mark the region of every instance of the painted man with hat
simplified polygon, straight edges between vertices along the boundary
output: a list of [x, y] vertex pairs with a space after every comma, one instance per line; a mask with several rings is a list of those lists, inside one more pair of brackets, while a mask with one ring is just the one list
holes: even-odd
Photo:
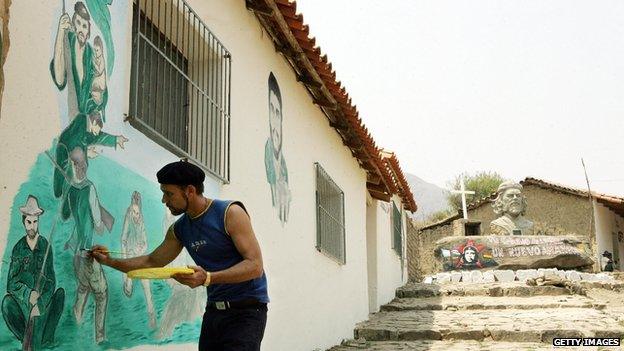
[[91, 255], [100, 262], [123, 272], [147, 267], [163, 267], [175, 259], [184, 247], [198, 266], [190, 266], [195, 272], [190, 274], [177, 274], [173, 277], [179, 282], [192, 288], [207, 287], [207, 304], [199, 339], [199, 350], [259, 350], [266, 324], [268, 296], [267, 291], [267, 280], [264, 271], [261, 251], [246, 210], [241, 202], [210, 199], [203, 195], [204, 171], [189, 162], [180, 161], [165, 165], [156, 175], [163, 195], [162, 201], [174, 215], [182, 215], [168, 230], [161, 245], [147, 255], [126, 259], [114, 259], [109, 256], [105, 247], [97, 245], [92, 248]]
[[52, 250], [47, 239], [39, 234], [39, 218], [45, 211], [39, 207], [37, 198], [29, 194], [25, 205], [19, 208], [22, 215], [22, 221], [26, 234], [13, 246], [7, 282], [7, 292], [2, 301], [2, 309], [3, 317], [8, 327], [18, 340], [23, 341], [29, 324], [34, 333], [30, 336], [36, 346], [40, 341], [43, 346], [52, 344], [57, 325], [64, 306], [65, 293], [63, 288], [56, 289], [56, 283]]
[[497, 196], [492, 206], [494, 211], [499, 217], [490, 223], [490, 228], [493, 235], [533, 235], [533, 222], [524, 217], [527, 206], [526, 198], [522, 194], [522, 185], [511, 181], [506, 181], [499, 185], [497, 192]]

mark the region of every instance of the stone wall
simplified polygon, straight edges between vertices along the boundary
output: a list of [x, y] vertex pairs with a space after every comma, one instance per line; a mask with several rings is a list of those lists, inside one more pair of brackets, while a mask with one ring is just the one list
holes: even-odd
[[439, 260], [435, 258], [434, 253], [436, 245], [435, 244], [439, 239], [452, 235], [452, 223], [443, 225], [427, 230], [421, 231], [412, 226], [408, 226], [408, 237], [407, 252], [409, 281], [420, 281], [425, 276], [437, 272], [442, 271], [442, 266]]
[[[591, 207], [588, 199], [543, 188], [530, 184], [523, 187], [523, 193], [527, 197], [528, 205], [526, 218], [534, 222], [535, 235], [588, 235], [590, 230], [591, 212]], [[452, 222], [420, 231], [408, 226], [408, 241], [407, 245], [408, 255], [409, 281], [419, 281], [425, 276], [443, 270], [439, 263], [434, 256], [435, 242], [441, 238], [454, 235]], [[468, 219], [481, 221], [481, 235], [492, 235], [488, 224], [496, 218], [490, 203], [484, 203], [479, 207], [469, 211]]]
[[[571, 234], [582, 235], [588, 235], [590, 228], [590, 216], [591, 210], [589, 200], [578, 196], [566, 194], [532, 185], [526, 185], [523, 189], [523, 194], [527, 197], [528, 205], [527, 212], [524, 217], [534, 222], [535, 235], [567, 235]], [[482, 224], [482, 235], [491, 235], [489, 223], [496, 218], [491, 205], [486, 203], [476, 209], [469, 211], [469, 218], [481, 220]]]

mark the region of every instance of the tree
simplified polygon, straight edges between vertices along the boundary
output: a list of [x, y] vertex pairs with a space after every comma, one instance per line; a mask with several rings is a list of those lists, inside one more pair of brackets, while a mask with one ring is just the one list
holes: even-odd
[[[467, 204], [473, 202], [488, 196], [495, 192], [500, 184], [506, 180], [499, 174], [495, 172], [482, 171], [472, 175], [465, 172], [456, 176], [453, 180], [447, 182], [447, 186], [452, 189], [460, 189], [460, 181], [463, 176], [466, 190], [475, 191], [475, 195], [466, 195]], [[459, 211], [462, 207], [461, 195], [450, 193], [447, 198], [450, 205], [454, 210]]]

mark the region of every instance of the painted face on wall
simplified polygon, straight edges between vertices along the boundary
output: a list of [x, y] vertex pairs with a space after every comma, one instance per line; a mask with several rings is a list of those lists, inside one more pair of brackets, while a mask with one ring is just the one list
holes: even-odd
[[520, 215], [524, 210], [523, 206], [522, 197], [521, 191], [518, 189], [513, 188], [505, 190], [502, 198], [503, 206], [503, 212], [508, 213], [514, 216]]
[[281, 151], [282, 141], [282, 109], [281, 104], [276, 94], [271, 89], [269, 92], [269, 111], [270, 133], [270, 137], [272, 141], [274, 154], [277, 157]]
[[464, 262], [467, 263], [474, 263], [476, 259], [476, 250], [472, 248], [466, 248], [464, 251]]
[[97, 136], [101, 132], [102, 126], [100, 125], [101, 121], [100, 123], [97, 118], [88, 118], [88, 131], [94, 135]]
[[83, 18], [79, 15], [75, 15], [73, 19], [73, 27], [80, 46], [84, 46], [90, 34], [90, 23], [88, 19]]
[[172, 214], [175, 216], [183, 214], [188, 208], [188, 200], [186, 195], [184, 191], [180, 186], [171, 184], [161, 184], [160, 188], [163, 194], [161, 202], [165, 204]]
[[38, 224], [39, 216], [26, 215], [24, 219], [24, 226], [26, 231], [26, 235], [31, 239], [32, 239], [37, 235], [38, 231]]

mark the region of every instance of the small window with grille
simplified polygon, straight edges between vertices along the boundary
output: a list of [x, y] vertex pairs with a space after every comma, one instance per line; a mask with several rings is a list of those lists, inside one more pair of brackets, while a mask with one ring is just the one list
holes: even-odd
[[393, 201], [392, 222], [392, 232], [393, 234], [392, 247], [397, 254], [402, 258], [402, 218], [401, 211], [399, 210], [394, 202]]
[[346, 264], [345, 241], [344, 193], [322, 167], [319, 163], [315, 163], [316, 173], [316, 198], [317, 240], [316, 249], [333, 258], [342, 264]]
[[231, 55], [184, 0], [135, 0], [133, 5], [131, 82], [129, 119], [131, 124], [163, 147], [182, 157], [189, 158], [213, 175], [225, 182], [229, 182], [229, 143]]

